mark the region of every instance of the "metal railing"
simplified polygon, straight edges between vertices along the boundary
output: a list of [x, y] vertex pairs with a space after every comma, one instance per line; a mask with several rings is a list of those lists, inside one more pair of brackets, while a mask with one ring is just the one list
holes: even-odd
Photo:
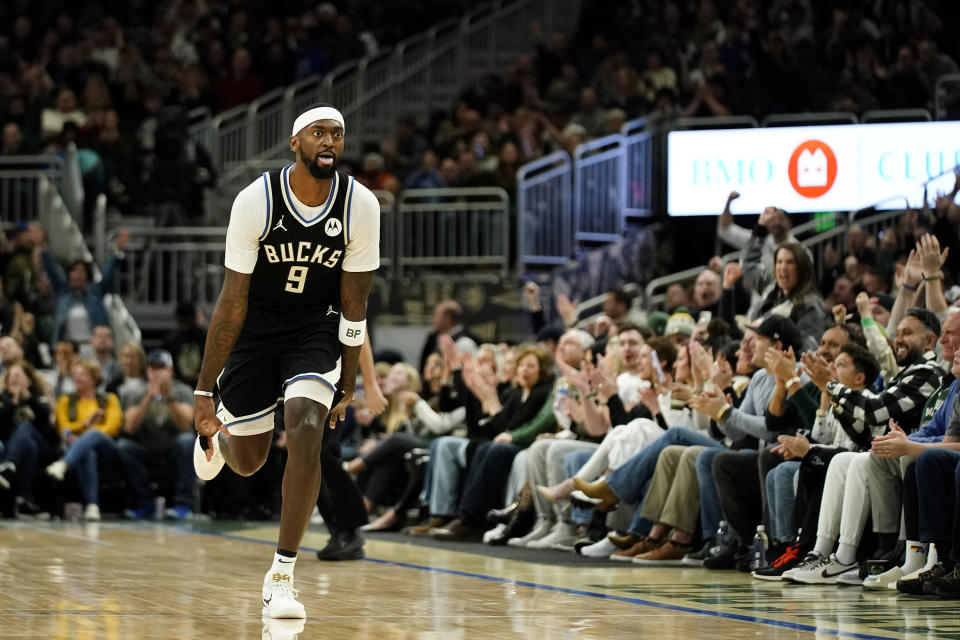
[[192, 119], [202, 118], [190, 126], [191, 138], [206, 145], [221, 176], [227, 181], [270, 159], [287, 154], [288, 127], [297, 113], [313, 102], [322, 101], [336, 104], [347, 120], [348, 135], [346, 153], [355, 155], [367, 145], [375, 145], [392, 132], [398, 116], [408, 114], [423, 120], [435, 109], [447, 107], [475, 72], [499, 70], [522, 54], [532, 51], [533, 41], [526, 33], [533, 20], [541, 21], [547, 34], [557, 31], [571, 32], [579, 15], [579, 0], [497, 0], [470, 10], [463, 18], [441, 22], [425, 32], [402, 41], [397, 46], [340, 66], [324, 76], [312, 76], [262, 96], [249, 105], [242, 105], [205, 120], [200, 112], [191, 112]]
[[66, 161], [60, 155], [45, 155], [15, 156], [0, 156], [0, 221], [7, 223], [27, 222], [36, 221], [39, 217], [41, 209], [40, 184], [45, 180], [60, 190], [63, 185], [66, 174]]
[[572, 164], [566, 151], [559, 151], [522, 166], [517, 173], [517, 222], [518, 260], [520, 265], [541, 266], [563, 265], [571, 259], [575, 247], [572, 206]]
[[653, 168], [655, 148], [655, 138], [653, 132], [646, 130], [647, 119], [638, 119], [624, 124], [621, 132], [625, 154], [626, 172], [625, 176], [623, 208], [624, 216], [647, 217], [654, 213], [654, 185]]
[[395, 267], [398, 274], [422, 270], [469, 267], [473, 268], [496, 267], [502, 276], [506, 276], [510, 267], [510, 206], [507, 192], [500, 188], [453, 188], [449, 189], [413, 189], [402, 192], [397, 207], [397, 239]]
[[[806, 247], [810, 249], [816, 271], [820, 273], [824, 263], [824, 252], [829, 244], [842, 253], [846, 250], [846, 234], [850, 225], [854, 223], [864, 228], [868, 235], [875, 236], [885, 227], [885, 223], [902, 214], [901, 210], [884, 211], [861, 219], [856, 216], [872, 209], [868, 208], [856, 212], [846, 213], [835, 213], [818, 217], [792, 229], [792, 234]], [[644, 292], [648, 308], [654, 308], [664, 301], [666, 289], [673, 283], [691, 283], [708, 265], [702, 265], [650, 280], [645, 287]], [[723, 263], [739, 260], [741, 249], [721, 255]], [[832, 224], [832, 228], [821, 231], [817, 230]], [[833, 242], [836, 237], [839, 241]]]
[[606, 136], [577, 146], [574, 153], [574, 208], [575, 240], [579, 242], [613, 242], [621, 237], [624, 224], [624, 188], [626, 184], [626, 157], [623, 136], [619, 133]]
[[937, 80], [934, 93], [935, 105], [935, 112], [937, 120], [947, 120], [960, 119], [960, 73], [955, 73], [942, 76]]

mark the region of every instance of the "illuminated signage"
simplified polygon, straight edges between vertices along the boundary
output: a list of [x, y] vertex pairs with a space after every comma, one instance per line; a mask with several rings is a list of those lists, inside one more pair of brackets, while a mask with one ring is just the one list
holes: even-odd
[[738, 191], [742, 196], [731, 205], [733, 213], [758, 213], [767, 205], [780, 206], [789, 212], [850, 211], [879, 203], [879, 208], [902, 208], [908, 203], [916, 207], [922, 203], [923, 183], [960, 163], [960, 122], [922, 122], [910, 123], [682, 131], [668, 133], [668, 213], [673, 216], [719, 214], [730, 191]]

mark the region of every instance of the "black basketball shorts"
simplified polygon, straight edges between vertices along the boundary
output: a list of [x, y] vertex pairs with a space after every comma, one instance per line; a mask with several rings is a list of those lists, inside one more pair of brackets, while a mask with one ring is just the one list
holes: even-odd
[[244, 327], [217, 381], [219, 403], [217, 416], [233, 435], [251, 435], [271, 431], [274, 427], [274, 415], [280, 402], [295, 397], [306, 397], [330, 408], [340, 379], [339, 313], [331, 314], [323, 310], [291, 320], [289, 316], [263, 310], [250, 305]]

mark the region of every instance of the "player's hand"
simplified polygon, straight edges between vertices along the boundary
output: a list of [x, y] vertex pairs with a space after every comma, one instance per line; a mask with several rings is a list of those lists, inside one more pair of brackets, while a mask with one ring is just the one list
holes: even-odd
[[375, 415], [379, 415], [387, 409], [388, 401], [375, 379], [367, 383], [365, 388], [366, 394], [366, 408]]
[[[224, 433], [226, 437], [230, 437], [230, 433], [220, 420], [216, 417], [214, 403], [212, 397], [200, 396], [195, 396], [195, 405], [194, 409], [195, 427], [199, 435], [209, 438], [215, 437], [218, 431]], [[204, 451], [208, 461], [212, 460], [213, 452], [213, 446], [207, 446]]]
[[344, 391], [344, 395], [340, 400], [329, 412], [329, 425], [331, 429], [336, 429], [337, 423], [344, 420], [347, 408], [353, 400], [354, 390]]

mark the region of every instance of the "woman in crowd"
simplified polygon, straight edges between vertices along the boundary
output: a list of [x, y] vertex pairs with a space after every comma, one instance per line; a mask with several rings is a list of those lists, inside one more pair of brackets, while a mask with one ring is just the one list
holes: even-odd
[[90, 522], [100, 520], [98, 467], [118, 462], [118, 447], [115, 439], [120, 432], [123, 422], [123, 415], [118, 398], [114, 393], [100, 394], [96, 390], [103, 378], [99, 367], [94, 361], [80, 360], [71, 367], [72, 378], [76, 391], [59, 397], [56, 409], [56, 425], [66, 447], [65, 455], [46, 468], [47, 474], [59, 481], [63, 480], [69, 470], [74, 469], [77, 474], [83, 499], [86, 504], [84, 518]]
[[42, 510], [35, 501], [34, 486], [40, 465], [50, 461], [59, 442], [59, 436], [52, 425], [50, 402], [44, 392], [44, 383], [30, 364], [23, 362], [8, 366], [3, 376], [4, 391], [0, 395], [0, 435], [2, 455], [0, 459], [0, 488], [11, 490], [14, 498], [11, 504], [14, 517], [22, 515], [39, 515]]

